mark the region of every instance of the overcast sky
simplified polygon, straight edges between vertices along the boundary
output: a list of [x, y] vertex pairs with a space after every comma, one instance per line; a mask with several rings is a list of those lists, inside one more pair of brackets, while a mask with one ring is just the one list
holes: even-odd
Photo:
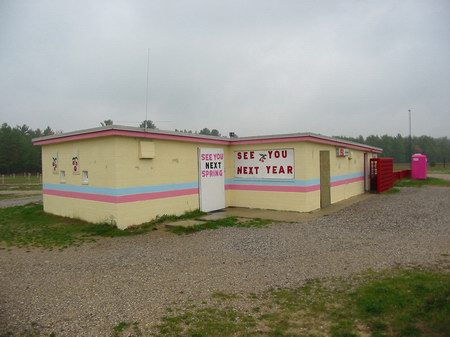
[[34, 128], [48, 126], [66, 131], [100, 126], [101, 121], [112, 118], [116, 124], [137, 126], [145, 117], [146, 102], [147, 48], [150, 48], [148, 117], [162, 130], [216, 128], [224, 134], [234, 130], [240, 136], [297, 132], [313, 132], [331, 135], [408, 134], [408, 109], [412, 109], [414, 135], [450, 136], [450, 0], [399, 1], [385, 0], [361, 1], [242, 0], [80, 1], [0, 0], [0, 121], [13, 125], [26, 124]]

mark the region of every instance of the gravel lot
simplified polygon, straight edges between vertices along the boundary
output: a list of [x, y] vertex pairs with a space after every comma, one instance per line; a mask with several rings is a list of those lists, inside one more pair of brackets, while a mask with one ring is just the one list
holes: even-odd
[[8, 331], [21, 332], [35, 321], [47, 332], [53, 331], [59, 336], [109, 336], [113, 326], [122, 321], [138, 321], [144, 326], [154, 324], [165, 312], [165, 308], [188, 301], [200, 302], [216, 291], [231, 292], [258, 292], [274, 287], [289, 287], [299, 285], [307, 279], [318, 277], [343, 276], [370, 268], [379, 269], [393, 266], [414, 264], [429, 265], [448, 258], [450, 251], [450, 188], [426, 187], [422, 188], [402, 188], [400, 193], [388, 195], [376, 195], [331, 215], [311, 221], [294, 224], [276, 224], [263, 229], [229, 228], [183, 236], [178, 236], [160, 231], [137, 237], [107, 239], [62, 251], [49, 251], [16, 249], [0, 251], [0, 334]]

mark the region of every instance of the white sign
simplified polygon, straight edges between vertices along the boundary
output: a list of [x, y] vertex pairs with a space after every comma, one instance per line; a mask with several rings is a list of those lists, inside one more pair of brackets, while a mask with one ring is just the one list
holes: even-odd
[[224, 160], [224, 154], [223, 149], [215, 148], [200, 148], [198, 152], [199, 165], [200, 211], [207, 212], [225, 208], [225, 183]]
[[336, 148], [336, 156], [339, 157], [345, 157], [350, 155], [350, 153], [349, 149], [345, 148]]
[[270, 149], [266, 150], [258, 150], [234, 151], [235, 177], [244, 178], [282, 179], [294, 179], [295, 170], [294, 151], [293, 149]]

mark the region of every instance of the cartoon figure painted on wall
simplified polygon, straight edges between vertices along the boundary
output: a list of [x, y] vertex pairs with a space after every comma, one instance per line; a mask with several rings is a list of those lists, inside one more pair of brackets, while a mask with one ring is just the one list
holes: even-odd
[[53, 173], [57, 174], [59, 170], [58, 157], [58, 153], [57, 153], [52, 156], [52, 169]]
[[72, 160], [72, 170], [73, 174], [78, 174], [80, 173], [79, 168], [79, 156], [78, 151], [76, 151], [73, 153]]

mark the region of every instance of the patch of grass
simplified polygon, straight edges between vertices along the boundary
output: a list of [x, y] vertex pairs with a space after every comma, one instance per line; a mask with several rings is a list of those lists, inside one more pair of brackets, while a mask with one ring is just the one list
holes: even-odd
[[403, 336], [408, 337], [419, 336], [450, 337], [450, 274], [416, 270], [398, 271], [368, 273], [348, 280], [336, 279], [321, 281], [313, 280], [298, 288], [273, 290], [258, 296], [236, 296], [234, 301], [220, 301], [213, 305], [199, 308], [191, 307], [183, 309], [176, 309], [163, 319], [161, 324], [156, 327], [155, 336], [277, 336], [281, 337], [308, 336], [356, 337], [360, 336], [387, 337]]
[[232, 294], [221, 292], [216, 292], [212, 294], [211, 297], [218, 300], [233, 300], [239, 298], [236, 294]]
[[400, 189], [399, 189], [395, 187], [394, 187], [390, 189], [389, 190], [384, 192], [384, 194], [395, 194], [400, 192]]
[[[443, 163], [435, 163], [434, 166], [430, 162], [427, 167], [427, 171], [431, 173], [444, 173], [449, 174], [450, 172], [450, 164], [448, 163], [447, 162], [445, 168]], [[394, 171], [405, 170], [410, 169], [411, 167], [409, 163], [394, 163]]]
[[42, 189], [42, 185], [39, 178], [35, 174], [29, 178], [19, 174], [17, 174], [14, 179], [11, 175], [4, 175], [4, 179], [3, 181], [0, 175], [0, 190], [35, 190]]
[[0, 190], [3, 191], [12, 191], [10, 192], [19, 191], [28, 191], [32, 190], [35, 191], [42, 190], [42, 185], [40, 184], [32, 184], [26, 185], [28, 184], [20, 185], [1, 185], [0, 183]]
[[95, 237], [118, 237], [143, 234], [148, 232], [153, 229], [159, 224], [165, 221], [197, 217], [204, 214], [198, 210], [184, 214], [180, 216], [163, 216], [137, 227], [121, 230], [115, 226], [107, 223], [95, 224], [75, 219], [67, 218], [45, 213], [41, 204], [29, 204], [28, 205], [5, 208], [0, 208], [0, 242], [10, 246], [27, 247], [25, 246], [51, 248], [56, 247], [63, 248], [67, 248], [68, 246], [79, 245], [84, 242], [95, 241]]
[[403, 179], [396, 182], [395, 186], [398, 187], [421, 187], [426, 185], [435, 186], [450, 187], [450, 181], [438, 178], [432, 178], [430, 177], [424, 180], [421, 180]]
[[66, 218], [48, 214], [43, 211], [43, 206], [38, 204], [27, 204], [29, 205], [4, 208], [0, 209], [0, 242], [10, 245], [22, 247], [29, 246], [49, 248], [54, 247], [60, 247], [64, 248], [73, 245], [78, 245], [86, 241], [94, 241], [93, 236], [117, 236], [124, 235], [124, 233], [112, 225], [106, 224], [95, 224], [89, 223], [79, 220]]
[[350, 320], [343, 320], [331, 326], [330, 330], [331, 334], [332, 337], [359, 337], [359, 334], [355, 333], [354, 323]]
[[427, 170], [431, 173], [441, 173], [450, 174], [450, 164], [448, 163], [446, 163], [445, 168], [443, 164], [444, 163], [435, 163], [434, 167], [433, 165], [432, 167], [431, 162], [428, 166]]
[[24, 197], [23, 195], [13, 194], [0, 194], [0, 200], [16, 199], [17, 198]]
[[[12, 175], [6, 174], [4, 176], [4, 184], [7, 185], [14, 185], [35, 184], [39, 184], [40, 182], [40, 178], [35, 175], [37, 174], [33, 174], [33, 175], [29, 177], [27, 176], [23, 176], [23, 174], [16, 174], [14, 178]], [[0, 183], [3, 181], [0, 174]]]
[[131, 326], [131, 323], [129, 322], [125, 322], [125, 321], [117, 324], [113, 329], [114, 332], [112, 336], [115, 337], [119, 337], [122, 333], [126, 329]]
[[119, 323], [113, 328], [112, 337], [120, 337], [124, 336], [129, 337], [135, 337], [142, 336], [143, 334], [138, 322], [131, 323], [131, 322], [124, 321]]
[[151, 222], [159, 224], [166, 222], [173, 221], [191, 219], [197, 218], [207, 214], [208, 213], [203, 212], [198, 209], [195, 210], [186, 212], [183, 214], [179, 216], [171, 215], [165, 215], [158, 217], [153, 221]]
[[281, 308], [290, 311], [296, 311], [308, 307], [309, 310], [320, 311], [324, 310], [328, 297], [327, 291], [319, 281], [316, 280], [312, 280], [307, 282], [304, 286], [294, 289], [284, 289], [276, 290], [271, 293], [274, 303], [278, 305]]
[[179, 220], [183, 220], [194, 219], [202, 216], [208, 214], [197, 209], [198, 210], [189, 211], [179, 216], [173, 215], [165, 215], [159, 216], [155, 219], [149, 222], [136, 226], [128, 228], [125, 231], [123, 231], [133, 235], [145, 233], [149, 231], [149, 230], [153, 230], [156, 226], [166, 222], [174, 222]]
[[217, 229], [223, 227], [262, 227], [274, 222], [270, 220], [258, 219], [250, 219], [244, 222], [240, 221], [235, 217], [229, 217], [223, 219], [207, 221], [203, 223], [187, 227], [179, 226], [172, 226], [167, 228], [167, 230], [173, 233], [181, 235], [182, 234], [190, 234], [205, 230], [210, 230]]
[[450, 336], [450, 276], [424, 272], [414, 272], [410, 271], [372, 282], [359, 288], [354, 294], [354, 300], [360, 316], [378, 331], [391, 330], [394, 335], [407, 336], [419, 336], [431, 334], [437, 336]]
[[245, 227], [249, 228], [254, 227], [264, 227], [270, 224], [274, 223], [274, 220], [263, 219], [259, 218], [252, 218], [254, 219], [249, 219], [243, 222], [241, 222], [239, 223], [239, 227]]
[[168, 336], [166, 337], [185, 336], [201, 337], [218, 336], [224, 337], [231, 336], [253, 336], [254, 334], [247, 334], [246, 331], [249, 332], [256, 327], [256, 321], [254, 317], [242, 313], [236, 310], [229, 308], [220, 309], [216, 308], [203, 308], [192, 311], [186, 311], [176, 316], [166, 317], [162, 318], [162, 322], [158, 327], [158, 336]]

